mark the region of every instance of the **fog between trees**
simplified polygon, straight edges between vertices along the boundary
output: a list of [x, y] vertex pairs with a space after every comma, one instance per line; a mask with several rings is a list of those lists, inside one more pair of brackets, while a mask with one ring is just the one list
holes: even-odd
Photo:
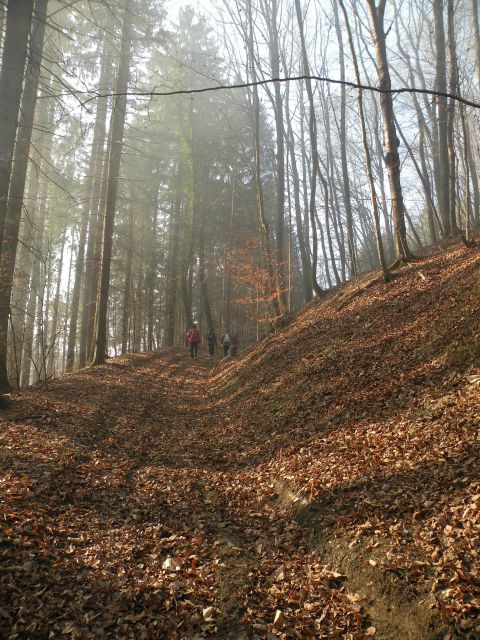
[[244, 347], [310, 299], [366, 270], [377, 269], [389, 281], [394, 264], [411, 260], [425, 245], [462, 234], [467, 245], [480, 221], [480, 199], [477, 168], [480, 161], [480, 38], [477, 0], [321, 0], [226, 0], [205, 8], [205, 15], [188, 6], [170, 12], [161, 0], [3, 0], [0, 4], [1, 61], [0, 82], [0, 391], [41, 381], [90, 363], [101, 364], [107, 355], [184, 345], [187, 326], [197, 320], [203, 336], [211, 326], [219, 337], [225, 327], [238, 333]]

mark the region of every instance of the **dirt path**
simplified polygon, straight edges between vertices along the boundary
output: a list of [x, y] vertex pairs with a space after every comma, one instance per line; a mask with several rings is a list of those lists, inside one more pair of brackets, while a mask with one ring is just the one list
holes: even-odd
[[56, 638], [167, 638], [235, 640], [245, 638], [327, 638], [331, 639], [406, 638], [381, 629], [382, 622], [369, 619], [361, 594], [350, 590], [344, 574], [327, 565], [313, 549], [313, 530], [297, 525], [289, 509], [278, 502], [265, 465], [254, 465], [229, 421], [229, 412], [209, 399], [208, 382], [211, 363], [204, 356], [193, 362], [182, 353], [172, 352], [114, 360], [106, 366], [68, 376], [54, 384], [49, 391], [29, 391], [16, 398], [1, 431], [4, 497], [0, 541], [1, 580], [0, 637], [13, 639]]

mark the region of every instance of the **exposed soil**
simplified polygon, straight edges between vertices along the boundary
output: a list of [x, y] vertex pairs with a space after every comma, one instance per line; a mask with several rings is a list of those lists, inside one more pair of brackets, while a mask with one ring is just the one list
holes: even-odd
[[215, 638], [219, 640], [291, 638], [418, 640], [480, 637], [480, 504], [478, 399], [480, 386], [479, 254], [464, 247], [433, 252], [422, 261], [401, 270], [393, 283], [367, 286], [370, 276], [311, 305], [285, 329], [254, 347], [234, 362], [219, 365], [203, 355], [195, 361], [176, 350], [112, 359], [107, 365], [65, 376], [46, 390], [35, 388], [13, 395], [11, 406], [0, 414], [0, 638]]

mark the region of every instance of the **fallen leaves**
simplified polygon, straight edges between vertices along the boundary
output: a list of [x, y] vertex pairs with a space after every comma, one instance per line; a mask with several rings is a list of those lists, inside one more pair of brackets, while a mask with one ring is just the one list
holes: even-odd
[[[228, 629], [249, 630], [261, 639], [319, 638], [357, 640], [382, 635], [378, 621], [369, 619], [367, 604], [360, 593], [349, 593], [347, 576], [335, 566], [326, 566], [315, 551], [310, 532], [293, 520], [292, 511], [320, 519], [324, 536], [341, 536], [368, 572], [392, 571], [413, 587], [429, 587], [444, 620], [466, 638], [478, 632], [480, 521], [478, 374], [471, 356], [478, 332], [478, 257], [457, 251], [422, 262], [422, 278], [405, 274], [391, 285], [377, 284], [338, 310], [328, 299], [312, 306], [264, 349], [253, 349], [226, 370], [212, 373], [200, 359], [194, 364], [174, 351], [115, 359], [102, 368], [87, 369], [53, 383], [49, 392], [34, 388], [15, 397], [0, 430], [0, 579], [0, 636], [42, 638], [170, 638], [174, 640], [209, 637]], [[283, 483], [284, 503], [275, 501], [275, 490]]]

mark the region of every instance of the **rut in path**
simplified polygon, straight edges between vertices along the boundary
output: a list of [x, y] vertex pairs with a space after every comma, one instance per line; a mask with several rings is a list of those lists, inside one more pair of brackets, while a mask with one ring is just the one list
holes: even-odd
[[[115, 359], [103, 367], [84, 370], [55, 382], [49, 391], [33, 390], [22, 393], [13, 403], [4, 437], [9, 436], [10, 448], [5, 460], [10, 486], [5, 505], [0, 636], [20, 638], [211, 638], [226, 639], [257, 638], [331, 638], [360, 639], [372, 636], [373, 624], [362, 607], [359, 593], [349, 593], [344, 577], [324, 565], [312, 547], [312, 530], [300, 527], [276, 499], [265, 461], [256, 462], [255, 452], [230, 423], [228, 405], [212, 404], [208, 384], [211, 361], [201, 357], [193, 362], [182, 353], [166, 352]], [[376, 638], [411, 637], [390, 635], [376, 623]]]

